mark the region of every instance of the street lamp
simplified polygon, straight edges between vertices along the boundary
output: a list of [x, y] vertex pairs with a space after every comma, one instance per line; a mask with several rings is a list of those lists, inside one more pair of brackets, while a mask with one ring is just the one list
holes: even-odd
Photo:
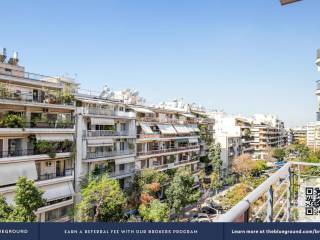
[[280, 0], [281, 5], [291, 4], [292, 3], [297, 2], [302, 0]]

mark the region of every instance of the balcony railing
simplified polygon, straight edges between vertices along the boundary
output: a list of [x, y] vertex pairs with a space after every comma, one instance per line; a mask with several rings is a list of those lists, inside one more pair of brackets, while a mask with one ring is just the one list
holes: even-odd
[[136, 117], [136, 113], [134, 112], [116, 111], [115, 111], [112, 109], [99, 108], [91, 107], [87, 107], [89, 108], [84, 108], [84, 112], [85, 114], [94, 115], [112, 116], [117, 117], [123, 117], [134, 118]]
[[11, 92], [13, 91], [6, 93], [0, 93], [0, 99], [13, 101], [30, 103], [34, 103], [53, 104], [70, 106], [74, 106], [74, 102], [65, 102], [57, 99], [51, 98], [47, 98], [35, 97], [31, 94], [24, 94], [16, 92]]
[[12, 70], [14, 71], [6, 71], [5, 74], [2, 70], [0, 73], [0, 75], [10, 76], [13, 77], [17, 77], [31, 80], [36, 81], [38, 81], [46, 83], [55, 83], [60, 86], [62, 86], [63, 85], [55, 82], [59, 79], [59, 78], [33, 73], [22, 71], [16, 70]]
[[175, 162], [174, 165], [177, 166], [184, 164], [192, 163], [195, 162], [199, 161], [199, 158], [192, 158], [194, 159], [186, 160], [182, 160], [178, 162]]
[[159, 123], [179, 124], [197, 124], [198, 122], [198, 120], [186, 120], [174, 119], [166, 118], [148, 117], [137, 117], [137, 120], [142, 122]]
[[87, 152], [87, 159], [93, 159], [102, 158], [113, 157], [125, 155], [130, 155], [135, 153], [135, 151], [130, 149], [131, 150], [127, 149], [129, 150], [114, 151], [106, 152]]
[[74, 175], [73, 174], [74, 169], [72, 168], [68, 168], [70, 169], [65, 169], [65, 170], [59, 173], [47, 173], [38, 175], [38, 179], [36, 180], [40, 181], [53, 179], [63, 177], [70, 176]]
[[[46, 153], [39, 152], [38, 150], [34, 149], [23, 149], [19, 150], [5, 151], [0, 151], [0, 158], [14, 157], [25, 156], [35, 155], [46, 154]], [[71, 148], [69, 149], [55, 149], [55, 153], [67, 153], [72, 151]]]
[[15, 125], [13, 124], [8, 126], [0, 125], [0, 128], [50, 128], [50, 129], [52, 128], [59, 129], [57, 128], [66, 129], [74, 128], [74, 123], [55, 122], [42, 122], [36, 121], [34, 122], [25, 122], [21, 124], [23, 125]]
[[199, 134], [198, 133], [194, 133], [176, 134], [168, 134], [164, 135], [159, 132], [152, 132], [154, 133], [143, 134], [145, 133], [139, 134], [137, 134], [137, 138], [140, 139], [158, 138], [171, 138], [184, 137], [199, 136]]
[[129, 136], [129, 133], [126, 131], [121, 131], [121, 132], [110, 130], [91, 130], [85, 131], [84, 129], [83, 133], [83, 137], [96, 137], [113, 136]]
[[110, 169], [104, 168], [94, 170], [94, 175], [96, 176], [100, 176], [104, 174], [108, 174], [109, 177], [112, 178], [124, 176], [129, 174], [133, 174], [135, 171], [135, 169], [131, 167], [129, 168], [124, 170], [114, 171], [115, 170], [110, 171]]
[[[217, 222], [284, 222], [295, 221], [297, 220], [293, 213], [300, 208], [304, 215], [306, 210], [300, 200], [306, 198], [306, 196], [302, 195], [299, 201], [299, 190], [303, 189], [301, 182], [301, 177], [310, 177], [301, 174], [301, 168], [308, 167], [320, 167], [320, 163], [292, 162], [288, 162], [273, 174], [266, 180], [243, 199], [228, 211], [222, 215], [218, 216]], [[303, 220], [302, 218], [297, 221]], [[316, 177], [319, 178], [318, 174]]]
[[200, 150], [200, 146], [198, 145], [194, 146], [190, 146], [184, 147], [172, 148], [156, 150], [152, 150], [145, 152], [138, 152], [137, 155], [138, 156], [153, 155], [165, 153], [174, 152], [182, 151], [187, 150]]

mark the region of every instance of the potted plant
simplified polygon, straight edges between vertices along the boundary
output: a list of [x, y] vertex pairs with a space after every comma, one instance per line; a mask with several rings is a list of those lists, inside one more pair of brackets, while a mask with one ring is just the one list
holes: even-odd
[[25, 126], [25, 119], [23, 117], [13, 114], [6, 114], [3, 120], [0, 121], [0, 126], [6, 127], [9, 128], [24, 128]]

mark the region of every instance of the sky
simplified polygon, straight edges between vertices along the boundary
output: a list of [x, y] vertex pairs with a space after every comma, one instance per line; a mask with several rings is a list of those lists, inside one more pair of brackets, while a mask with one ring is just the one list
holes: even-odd
[[282, 8], [278, 0], [160, 0], [156, 1], [144, 0], [70, 0], [66, 1], [34, 0], [23, 1], [11, 0], [1, 2], [0, 47], [6, 47], [10, 55], [13, 50], [19, 51], [20, 65], [26, 66], [26, 71], [50, 75], [68, 74], [76, 77], [82, 88], [100, 91], [105, 84], [115, 90], [130, 88], [137, 89], [142, 97], [153, 103], [172, 100], [183, 97], [186, 102], [198, 104], [229, 113], [248, 115], [255, 113], [270, 113], [278, 115], [288, 127], [304, 124], [315, 119], [317, 108], [315, 92], [316, 82], [320, 77], [315, 65], [316, 51], [320, 46], [319, 0], [305, 0]]

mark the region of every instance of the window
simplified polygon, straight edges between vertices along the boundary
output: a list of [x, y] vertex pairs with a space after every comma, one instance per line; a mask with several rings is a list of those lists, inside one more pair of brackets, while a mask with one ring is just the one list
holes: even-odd
[[64, 207], [63, 207], [49, 211], [45, 213], [45, 221], [50, 221], [57, 220], [64, 217], [67, 217], [70, 212], [71, 212], [72, 208], [72, 206], [66, 206]]
[[126, 124], [125, 123], [121, 123], [120, 127], [122, 132], [126, 131]]
[[119, 166], [119, 170], [122, 171], [126, 170], [125, 169], [125, 164], [120, 164]]
[[125, 143], [124, 142], [120, 142], [120, 149], [122, 152], [125, 148]]

